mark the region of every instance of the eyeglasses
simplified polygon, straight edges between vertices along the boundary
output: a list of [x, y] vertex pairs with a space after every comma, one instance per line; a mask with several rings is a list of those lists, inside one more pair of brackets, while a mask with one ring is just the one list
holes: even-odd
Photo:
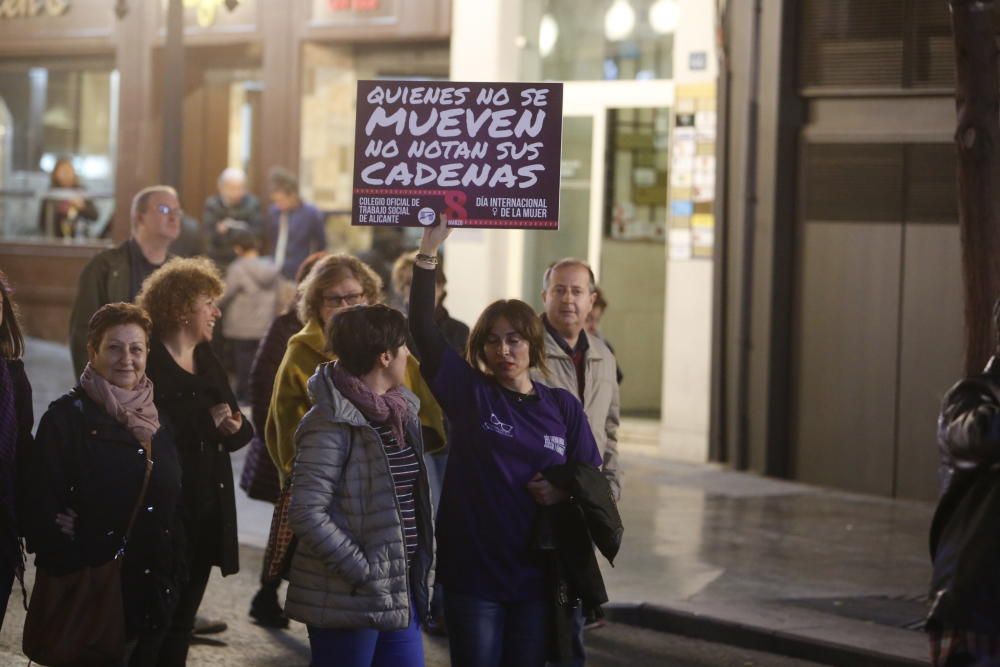
[[172, 208], [164, 204], [160, 204], [155, 207], [155, 210], [167, 217], [183, 218], [185, 212], [180, 208]]
[[362, 292], [343, 295], [325, 295], [322, 297], [325, 305], [337, 308], [344, 306], [352, 306], [361, 303], [365, 296], [366, 295]]

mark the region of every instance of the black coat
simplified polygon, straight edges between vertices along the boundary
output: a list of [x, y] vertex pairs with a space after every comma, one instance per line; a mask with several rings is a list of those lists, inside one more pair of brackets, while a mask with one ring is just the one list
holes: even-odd
[[937, 630], [951, 629], [993, 636], [1000, 635], [1000, 568], [997, 560], [1000, 553], [1000, 530], [996, 521], [1000, 512], [1000, 366], [994, 358], [983, 374], [964, 379], [951, 388], [944, 398], [939, 423], [939, 439], [944, 487], [931, 527], [930, 546], [933, 570], [930, 594], [933, 605], [927, 620], [927, 628]]
[[548, 468], [541, 473], [549, 482], [570, 494], [572, 500], [540, 508], [536, 530], [536, 546], [541, 552], [545, 563], [546, 581], [550, 604], [548, 659], [554, 663], [568, 662], [572, 657], [573, 608], [581, 604], [584, 612], [602, 617], [601, 606], [608, 598], [594, 551], [595, 546], [611, 564], [621, 545], [623, 526], [609, 481], [600, 470], [586, 465], [567, 463]]
[[0, 568], [13, 567], [15, 570], [22, 565], [20, 551], [17, 541], [17, 535], [23, 535], [23, 512], [22, 501], [24, 460], [32, 445], [33, 410], [32, 403], [32, 391], [21, 360], [8, 360], [0, 359], [0, 363], [6, 364], [13, 384], [15, 419], [13, 424], [0, 424], [0, 428], [14, 429], [15, 447], [15, 469], [0, 471], [0, 483], [14, 487], [14, 506], [0, 507]]
[[293, 309], [275, 318], [258, 347], [250, 372], [250, 388], [253, 422], [255, 432], [245, 459], [240, 484], [249, 497], [276, 504], [280, 494], [281, 486], [278, 472], [267, 450], [264, 440], [265, 426], [277, 373], [291, 337], [302, 329], [302, 324]]
[[219, 566], [223, 575], [234, 574], [239, 570], [235, 498], [230, 453], [246, 445], [254, 432], [249, 420], [244, 415], [242, 428], [234, 435], [224, 436], [218, 431], [210, 412], [212, 406], [226, 402], [234, 411], [238, 406], [220, 362], [212, 351], [209, 343], [198, 344], [194, 352], [197, 374], [189, 373], [178, 365], [159, 339], [155, 337], [151, 341], [147, 372], [155, 387], [155, 402], [160, 413], [168, 417], [174, 429], [183, 473], [182, 514], [190, 550], [204, 552], [204, 545], [197, 545], [196, 541], [211, 536], [217, 546], [209, 556], [211, 564]]
[[[109, 561], [119, 549], [144, 478], [147, 457], [136, 438], [79, 388], [53, 402], [41, 419], [34, 443], [25, 459], [25, 521], [28, 549], [36, 554], [36, 566], [55, 576]], [[152, 440], [153, 468], [148, 489], [128, 540], [122, 568], [122, 588], [129, 637], [168, 626], [184, 576], [183, 541], [177, 514], [181, 493], [181, 472], [170, 425], [163, 425]], [[74, 537], [65, 536], [56, 526], [55, 515], [70, 508], [78, 514]]]

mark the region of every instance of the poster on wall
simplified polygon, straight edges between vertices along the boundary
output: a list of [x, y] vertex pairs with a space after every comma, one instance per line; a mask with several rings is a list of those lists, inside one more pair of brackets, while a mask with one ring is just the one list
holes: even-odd
[[353, 226], [430, 226], [444, 213], [452, 226], [492, 228], [558, 229], [563, 90], [561, 83], [482, 83], [368, 80], [358, 82], [352, 214]]

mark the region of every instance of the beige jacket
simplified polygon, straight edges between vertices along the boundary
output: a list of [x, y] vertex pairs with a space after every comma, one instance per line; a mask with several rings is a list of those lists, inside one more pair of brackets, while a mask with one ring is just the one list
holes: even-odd
[[[587, 337], [589, 344], [586, 358], [584, 395], [581, 401], [603, 460], [602, 468], [612, 488], [616, 501], [620, 499], [623, 474], [619, 466], [617, 434], [620, 420], [620, 405], [615, 356], [605, 342], [592, 335]], [[549, 372], [548, 377], [535, 370], [531, 371], [533, 379], [549, 386], [563, 388], [579, 398], [576, 371], [572, 360], [563, 350], [546, 328], [545, 335], [545, 351]]]

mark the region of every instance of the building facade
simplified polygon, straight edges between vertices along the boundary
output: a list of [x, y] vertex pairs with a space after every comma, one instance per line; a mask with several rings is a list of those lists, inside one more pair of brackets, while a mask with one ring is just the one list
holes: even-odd
[[947, 3], [930, 0], [760, 0], [726, 4], [724, 73], [720, 79], [722, 118], [721, 226], [716, 251], [712, 433], [712, 456], [735, 466], [812, 483], [887, 496], [934, 499], [938, 491], [935, 421], [942, 395], [962, 373], [962, 292], [956, 185], [954, 75], [951, 29]]

